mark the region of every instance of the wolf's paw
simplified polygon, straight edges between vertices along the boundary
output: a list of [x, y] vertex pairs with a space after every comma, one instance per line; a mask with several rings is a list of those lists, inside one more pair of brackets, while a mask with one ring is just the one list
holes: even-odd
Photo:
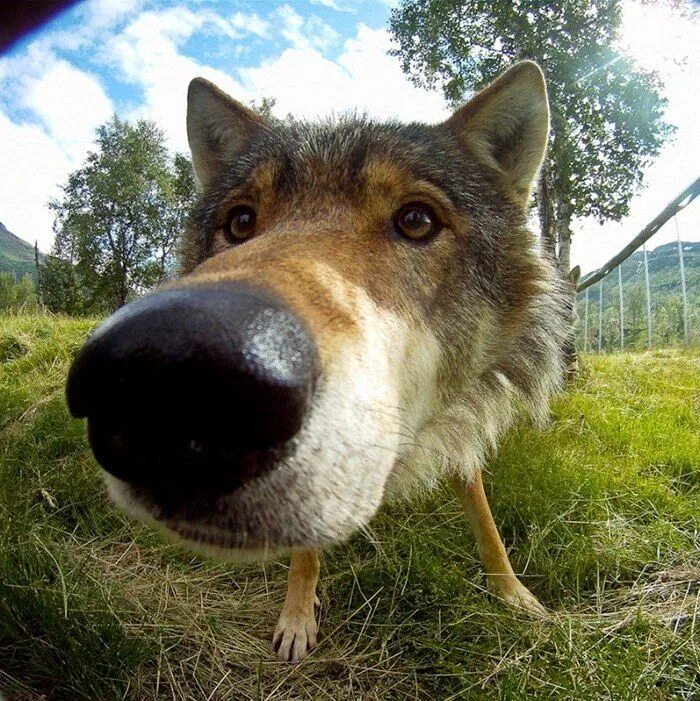
[[517, 581], [506, 590], [502, 590], [498, 592], [498, 596], [508, 604], [519, 609], [523, 610], [532, 615], [541, 618], [548, 616], [548, 611], [530, 591], [521, 582]]
[[282, 610], [273, 638], [273, 644], [279, 658], [284, 661], [297, 663], [304, 659], [315, 647], [318, 629], [315, 617], [313, 604], [309, 610]]

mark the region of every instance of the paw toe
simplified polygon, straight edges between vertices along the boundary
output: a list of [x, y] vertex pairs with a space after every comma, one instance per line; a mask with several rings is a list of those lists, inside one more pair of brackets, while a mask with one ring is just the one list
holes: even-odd
[[544, 617], [548, 615], [548, 611], [530, 591], [524, 585], [520, 584], [509, 592], [501, 594], [501, 598], [510, 605], [525, 611], [537, 617]]
[[283, 661], [297, 663], [304, 659], [316, 647], [317, 625], [313, 614], [293, 613], [282, 613], [273, 637], [273, 645], [278, 657]]

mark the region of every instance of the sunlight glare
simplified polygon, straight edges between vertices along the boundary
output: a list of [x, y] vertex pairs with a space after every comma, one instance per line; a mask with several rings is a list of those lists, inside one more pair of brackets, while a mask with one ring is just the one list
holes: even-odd
[[621, 46], [642, 68], [663, 72], [680, 69], [688, 64], [697, 53], [697, 47], [700, 43], [700, 24], [697, 20], [693, 21], [690, 14], [691, 3], [680, 3], [687, 6], [687, 11], [682, 14], [670, 7], [670, 3], [641, 3], [637, 0], [629, 0], [623, 4], [622, 20], [620, 36]]

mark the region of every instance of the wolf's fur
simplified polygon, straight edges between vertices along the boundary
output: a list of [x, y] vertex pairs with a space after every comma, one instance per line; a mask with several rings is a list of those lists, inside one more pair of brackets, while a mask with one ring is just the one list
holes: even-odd
[[577, 308], [577, 291], [581, 276], [581, 269], [578, 265], [571, 269], [566, 280], [569, 294], [568, 303], [570, 332], [564, 343], [564, 356], [567, 379], [572, 379], [579, 373], [579, 360], [575, 340], [575, 335], [579, 326], [579, 318]]
[[[528, 61], [515, 67], [440, 125], [376, 123], [364, 117], [350, 117], [318, 123], [269, 123], [199, 78], [190, 88], [188, 126], [195, 168], [204, 190], [182, 244], [182, 278], [174, 286], [243, 279], [275, 292], [305, 321], [318, 348], [322, 377], [308, 419], [278, 467], [232, 493], [205, 500], [199, 498], [166, 515], [149, 492], [107, 476], [113, 498], [138, 516], [158, 521], [201, 548], [240, 557], [293, 548], [323, 546], [344, 539], [372, 518], [385, 494], [404, 495], [449, 474], [467, 488], [522, 407], [539, 422], [546, 418], [548, 401], [563, 377], [563, 349], [569, 333], [567, 291], [553, 264], [542, 255], [525, 222], [530, 189], [544, 152], [548, 128], [546, 93], [540, 70]], [[444, 226], [430, 243], [410, 242], [398, 237], [391, 222], [399, 206], [414, 201], [429, 202]], [[221, 234], [228, 211], [241, 202], [257, 209], [256, 236], [234, 247]]]

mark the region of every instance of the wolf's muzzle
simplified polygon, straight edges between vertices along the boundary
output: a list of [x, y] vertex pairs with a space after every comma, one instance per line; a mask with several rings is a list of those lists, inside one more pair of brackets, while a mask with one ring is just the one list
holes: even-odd
[[97, 329], [77, 355], [70, 370], [67, 386], [68, 406], [75, 417], [87, 417], [90, 442], [98, 462], [111, 474], [135, 485], [186, 495], [190, 492], [226, 493], [274, 466], [284, 454], [289, 441], [298, 433], [305, 419], [316, 380], [318, 364], [315, 346], [301, 319], [280, 300], [253, 285], [231, 282], [169, 289], [138, 300], [117, 311]]

